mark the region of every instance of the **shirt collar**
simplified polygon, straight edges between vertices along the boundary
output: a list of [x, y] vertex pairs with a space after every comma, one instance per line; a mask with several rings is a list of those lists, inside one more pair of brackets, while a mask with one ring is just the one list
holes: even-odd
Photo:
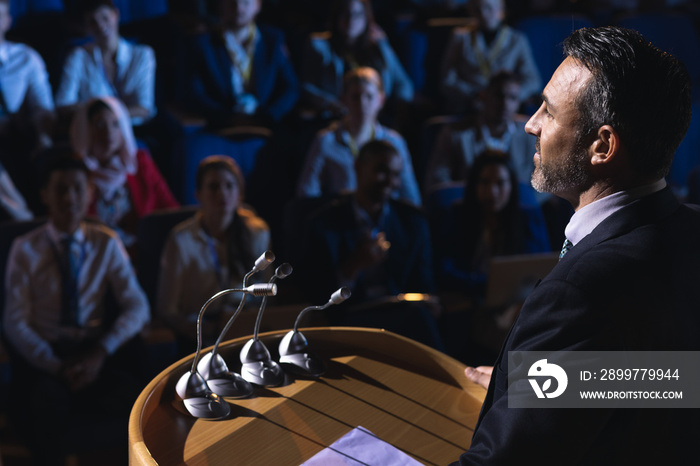
[[589, 234], [601, 223], [612, 214], [640, 199], [641, 198], [661, 190], [667, 185], [663, 178], [653, 183], [627, 190], [620, 191], [605, 197], [585, 206], [576, 212], [571, 218], [565, 230], [565, 236], [572, 244], [576, 244]]
[[[69, 235], [56, 229], [52, 222], [50, 220], [47, 224], [47, 233], [51, 241], [56, 244], [60, 244], [62, 240], [68, 237]], [[84, 227], [84, 223], [82, 221], [78, 228], [72, 235], [73, 239], [78, 243], [83, 243], [85, 239]]]

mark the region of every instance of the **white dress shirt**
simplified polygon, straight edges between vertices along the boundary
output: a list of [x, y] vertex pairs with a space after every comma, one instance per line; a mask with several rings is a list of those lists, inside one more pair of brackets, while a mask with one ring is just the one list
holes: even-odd
[[31, 111], [41, 109], [51, 111], [55, 109], [52, 94], [44, 61], [34, 49], [24, 44], [5, 41], [0, 46], [0, 86], [6, 107], [6, 111], [11, 114], [17, 113], [24, 104]]
[[[5, 307], [3, 319], [6, 334], [14, 346], [33, 366], [54, 374], [60, 370], [62, 361], [54, 353], [51, 344], [63, 341], [78, 341], [97, 337], [108, 354], [113, 354], [121, 345], [141, 331], [151, 318], [147, 299], [139, 284], [127, 254], [116, 233], [103, 226], [84, 222], [74, 235], [75, 240], [74, 247], [79, 250], [78, 300], [79, 306], [78, 327], [61, 325], [62, 279], [57, 255], [62, 249], [61, 242], [62, 236], [50, 222], [14, 240], [9, 256], [5, 286]], [[97, 327], [103, 318], [105, 296], [109, 288], [117, 301], [119, 313], [111, 327], [101, 335], [95, 335]]]
[[155, 71], [156, 64], [154, 52], [149, 46], [133, 44], [122, 38], [119, 42], [116, 55], [116, 74], [113, 84], [105, 75], [101, 50], [96, 44], [90, 43], [73, 49], [64, 62], [60, 84], [55, 98], [56, 106], [70, 106], [99, 96], [112, 96], [122, 101], [126, 107], [141, 106], [149, 111], [149, 118], [132, 118], [132, 124], [138, 124], [154, 116], [156, 112], [154, 99]]

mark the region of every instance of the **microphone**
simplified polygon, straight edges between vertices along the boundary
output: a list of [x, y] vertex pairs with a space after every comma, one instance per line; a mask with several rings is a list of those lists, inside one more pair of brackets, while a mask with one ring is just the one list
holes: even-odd
[[293, 330], [289, 331], [282, 339], [279, 346], [280, 362], [290, 369], [294, 374], [305, 376], [318, 377], [325, 372], [325, 366], [322, 361], [308, 353], [308, 342], [304, 335], [297, 329], [302, 318], [309, 310], [322, 310], [332, 305], [339, 304], [348, 299], [351, 295], [350, 289], [346, 287], [341, 287], [332, 294], [328, 302], [321, 306], [310, 306], [302, 310], [299, 314], [295, 322]]
[[[218, 419], [228, 416], [230, 412], [230, 407], [219, 395], [211, 390], [204, 377], [198, 373], [197, 368], [202, 346], [201, 327], [201, 322], [206, 309], [214, 300], [226, 294], [237, 292], [246, 294], [267, 295], [275, 295], [277, 291], [276, 284], [262, 284], [236, 289], [229, 289], [221, 291], [212, 296], [202, 307], [199, 313], [197, 321], [197, 347], [194, 359], [190, 371], [183, 374], [176, 384], [176, 392], [182, 400], [188, 412], [195, 417], [209, 419]], [[237, 395], [224, 395], [227, 396], [248, 396], [252, 391], [252, 386], [244, 381], [248, 386], [240, 386]]]
[[[244, 379], [251, 383], [264, 386], [276, 386], [282, 384], [285, 379], [285, 375], [280, 365], [272, 359], [268, 350], [263, 342], [259, 340], [258, 335], [263, 313], [267, 302], [267, 297], [263, 297], [255, 324], [253, 338], [246, 343], [242, 349], [240, 355], [240, 360], [242, 364], [241, 374]], [[283, 279], [290, 275], [293, 271], [292, 266], [288, 263], [283, 263], [276, 270], [269, 282], [271, 284], [278, 279]]]
[[[233, 323], [243, 308], [247, 298], [247, 293], [242, 296], [238, 306], [219, 335], [211, 352], [203, 356], [197, 367], [200, 373], [209, 384], [214, 392], [220, 396], [235, 397], [239, 398], [248, 396], [252, 393], [253, 389], [249, 382], [244, 379], [238, 374], [230, 371], [222, 356], [218, 354], [218, 348]], [[271, 250], [267, 250], [256, 260], [252, 268], [243, 278], [243, 289], [253, 289], [252, 295], [259, 289], [257, 296], [265, 296], [267, 289], [275, 289], [267, 295], [277, 295], [277, 285], [273, 283], [248, 285], [249, 278], [254, 274], [267, 268], [275, 259], [275, 255]]]

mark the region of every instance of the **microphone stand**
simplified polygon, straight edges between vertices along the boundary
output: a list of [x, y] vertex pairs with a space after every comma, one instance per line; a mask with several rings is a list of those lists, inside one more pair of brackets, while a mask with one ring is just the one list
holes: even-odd
[[282, 339], [279, 346], [280, 362], [290, 369], [291, 372], [303, 376], [318, 377], [325, 372], [325, 364], [319, 359], [312, 355], [308, 351], [308, 342], [306, 338], [298, 329], [302, 316], [311, 310], [322, 310], [332, 305], [341, 303], [351, 296], [351, 292], [347, 287], [342, 287], [334, 292], [327, 303], [321, 306], [310, 306], [302, 310], [299, 314], [295, 322], [293, 329], [286, 334]]
[[[251, 383], [264, 386], [277, 386], [281, 384], [285, 381], [285, 375], [280, 365], [272, 359], [270, 354], [264, 343], [258, 339], [258, 335], [263, 313], [267, 302], [267, 296], [263, 296], [262, 300], [255, 324], [253, 338], [246, 343], [242, 349], [240, 355], [240, 360], [242, 364], [241, 370], [241, 374], [244, 379]], [[292, 267], [289, 263], [284, 263], [277, 268], [269, 283], [273, 283], [277, 279], [281, 279], [285, 278], [292, 273]]]
[[[243, 292], [245, 297], [248, 293], [259, 295], [276, 294], [276, 284], [263, 284], [237, 289], [229, 289], [218, 292], [203, 305], [199, 313], [197, 321], [197, 347], [190, 371], [183, 374], [176, 384], [176, 392], [182, 400], [188, 412], [195, 417], [209, 419], [219, 419], [230, 415], [230, 406], [224, 402], [220, 395], [212, 391], [205, 379], [197, 370], [202, 345], [201, 324], [204, 313], [211, 302], [224, 295], [235, 292]], [[248, 394], [252, 393], [252, 388]]]
[[[243, 307], [248, 296], [244, 293], [238, 306], [219, 335], [211, 352], [203, 356], [197, 367], [199, 371], [211, 386], [213, 391], [219, 395], [239, 398], [249, 396], [253, 391], [251, 384], [238, 374], [230, 371], [222, 356], [218, 352], [219, 346]], [[275, 259], [274, 253], [268, 250], [257, 259], [252, 269], [243, 278], [243, 288], [247, 287], [247, 280], [254, 274], [267, 268]], [[273, 286], [275, 291], [272, 295], [276, 294], [276, 285], [270, 283], [263, 286]]]

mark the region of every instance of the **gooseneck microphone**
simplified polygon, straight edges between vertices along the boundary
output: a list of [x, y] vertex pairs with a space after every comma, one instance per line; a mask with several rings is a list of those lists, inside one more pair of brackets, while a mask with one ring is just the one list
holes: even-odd
[[[255, 324], [253, 338], [246, 343], [242, 349], [240, 355], [240, 360], [242, 364], [241, 374], [244, 379], [251, 383], [264, 386], [277, 386], [281, 384], [285, 381], [285, 375], [280, 365], [271, 358], [269, 351], [263, 342], [259, 340], [258, 335], [260, 326], [267, 301], [267, 297], [263, 297]], [[287, 263], [283, 263], [276, 270], [269, 282], [271, 284], [278, 279], [284, 279], [292, 273], [292, 266]]]
[[[226, 294], [235, 292], [259, 296], [275, 295], [277, 291], [276, 284], [258, 284], [237, 289], [229, 289], [218, 292], [203, 305], [199, 313], [197, 321], [197, 347], [194, 359], [190, 371], [185, 373], [178, 381], [176, 385], [176, 392], [182, 400], [188, 412], [193, 416], [198, 418], [215, 419], [226, 417], [230, 412], [230, 406], [223, 401], [219, 394], [212, 391], [205, 379], [198, 371], [198, 362], [200, 357], [202, 344], [201, 327], [201, 322], [206, 309], [213, 301]], [[252, 387], [250, 387], [248, 394], [252, 393]]]
[[[211, 352], [203, 356], [197, 367], [199, 372], [208, 383], [213, 391], [220, 396], [235, 397], [239, 398], [249, 396], [253, 391], [253, 387], [238, 374], [230, 371], [222, 356], [218, 354], [218, 348], [233, 323], [243, 308], [248, 295], [244, 293], [238, 306], [219, 335]], [[243, 277], [243, 288], [248, 287], [248, 279], [254, 274], [267, 268], [275, 259], [274, 253], [268, 250], [257, 259], [249, 272]], [[270, 287], [275, 290], [270, 295], [275, 295], [278, 287], [273, 283], [251, 285], [254, 287]], [[263, 292], [257, 296], [264, 296]]]
[[292, 372], [298, 375], [316, 377], [322, 375], [325, 371], [325, 366], [321, 360], [308, 353], [308, 342], [305, 337], [298, 329], [302, 317], [308, 312], [312, 310], [322, 310], [332, 305], [340, 304], [351, 296], [350, 288], [342, 287], [333, 293], [327, 303], [321, 306], [310, 306], [302, 310], [299, 314], [295, 322], [293, 330], [289, 331], [282, 339], [279, 346], [280, 363], [285, 365]]

